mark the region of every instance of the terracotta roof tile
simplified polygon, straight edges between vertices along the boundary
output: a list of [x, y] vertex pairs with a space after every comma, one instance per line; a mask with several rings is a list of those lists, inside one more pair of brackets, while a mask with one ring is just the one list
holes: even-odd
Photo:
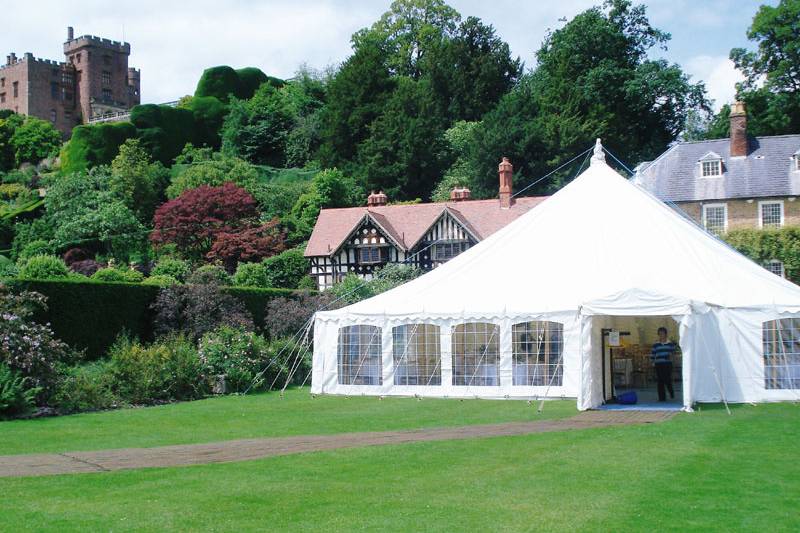
[[360, 222], [369, 215], [405, 250], [412, 248], [425, 234], [446, 208], [475, 235], [482, 240], [511, 222], [546, 199], [548, 197], [517, 197], [510, 209], [502, 209], [497, 199], [384, 206], [323, 209], [319, 216], [305, 251], [305, 257], [320, 256], [330, 256], [337, 251]]

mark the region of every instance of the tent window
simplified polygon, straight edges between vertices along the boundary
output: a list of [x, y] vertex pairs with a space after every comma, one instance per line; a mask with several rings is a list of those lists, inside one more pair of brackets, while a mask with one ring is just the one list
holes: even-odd
[[765, 379], [765, 389], [800, 389], [800, 318], [788, 318], [763, 322], [762, 333]]
[[452, 335], [453, 385], [470, 386], [499, 386], [498, 370], [499, 362], [499, 325], [487, 323], [465, 323], [453, 327]]
[[394, 385], [441, 385], [440, 328], [434, 325], [426, 324], [410, 324], [393, 328], [393, 356], [395, 368], [394, 379]]
[[544, 386], [548, 385], [561, 386], [563, 373], [560, 361], [563, 348], [563, 325], [555, 322], [541, 321], [534, 321], [512, 325], [513, 385], [528, 386]]
[[367, 325], [356, 325], [340, 328], [338, 342], [338, 384], [364, 385], [382, 385], [381, 328]]

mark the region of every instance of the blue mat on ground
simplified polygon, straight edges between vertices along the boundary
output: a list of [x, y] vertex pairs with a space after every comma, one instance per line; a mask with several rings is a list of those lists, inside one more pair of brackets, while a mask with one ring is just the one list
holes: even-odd
[[596, 409], [603, 410], [626, 411], [680, 411], [683, 407], [682, 405], [673, 403], [640, 403], [631, 405], [613, 404], [604, 404]]

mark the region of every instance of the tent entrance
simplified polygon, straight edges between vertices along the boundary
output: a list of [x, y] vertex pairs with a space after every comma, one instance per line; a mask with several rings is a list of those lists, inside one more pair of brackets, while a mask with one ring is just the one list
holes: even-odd
[[[602, 387], [604, 403], [620, 403], [635, 393], [638, 404], [659, 403], [658, 374], [664, 374], [664, 367], [657, 369], [652, 360], [651, 355], [653, 344], [658, 342], [658, 329], [662, 327], [667, 328], [667, 340], [679, 346], [679, 334], [678, 325], [670, 316], [604, 316], [599, 318], [596, 332], [599, 337], [602, 361]], [[682, 364], [680, 350], [678, 347], [672, 358], [672, 370], [667, 381], [672, 386], [674, 398], [670, 395], [668, 386], [664, 387], [665, 403], [682, 404]]]

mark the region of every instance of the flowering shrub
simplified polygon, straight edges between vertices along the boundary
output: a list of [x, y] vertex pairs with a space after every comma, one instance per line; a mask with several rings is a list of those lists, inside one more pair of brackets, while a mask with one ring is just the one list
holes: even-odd
[[197, 340], [206, 333], [224, 325], [250, 330], [254, 329], [252, 317], [240, 300], [224, 292], [216, 285], [177, 285], [163, 288], [159, 293], [152, 307], [156, 314], [154, 321], [154, 329], [157, 334], [165, 334], [171, 332], [184, 332], [192, 339]]
[[55, 338], [48, 325], [41, 325], [32, 320], [33, 312], [46, 308], [45, 299], [41, 294], [29, 292], [14, 295], [0, 283], [0, 362], [6, 364], [11, 370], [28, 379], [28, 386], [37, 389], [36, 398], [37, 403], [41, 404], [49, 398], [55, 388], [60, 364], [70, 361], [74, 355], [66, 344]]
[[200, 361], [193, 343], [184, 336], [174, 335], [165, 338], [149, 346], [145, 346], [124, 336], [120, 338], [110, 350], [111, 362], [111, 372], [114, 390], [122, 400], [135, 404], [146, 404], [162, 401], [195, 399], [204, 396], [207, 391], [207, 381], [201, 371]]
[[47, 279], [67, 277], [69, 272], [63, 261], [58, 257], [47, 255], [35, 255], [26, 261], [19, 270], [19, 276], [23, 278], [32, 279]]
[[267, 341], [256, 333], [245, 331], [241, 329], [224, 326], [215, 331], [205, 334], [198, 344], [198, 352], [204, 373], [212, 376], [219, 375], [225, 375], [226, 392], [244, 392], [252, 383], [254, 391], [269, 385], [268, 376], [257, 376], [269, 363], [270, 350]]

